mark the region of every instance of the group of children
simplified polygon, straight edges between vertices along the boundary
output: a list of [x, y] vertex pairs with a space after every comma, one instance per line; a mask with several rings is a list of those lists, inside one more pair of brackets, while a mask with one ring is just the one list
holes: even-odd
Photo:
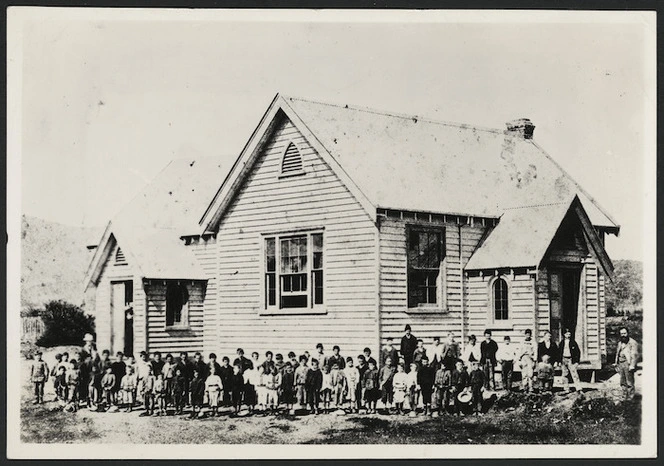
[[121, 352], [112, 361], [108, 350], [104, 350], [100, 356], [94, 348], [90, 352], [82, 351], [79, 360], [69, 358], [67, 353], [56, 355], [56, 363], [51, 372], [38, 351], [31, 369], [31, 379], [35, 386], [35, 403], [44, 403], [44, 384], [51, 377], [56, 398], [67, 410], [75, 411], [83, 404], [100, 411], [132, 410], [140, 402], [144, 407], [143, 415], [166, 415], [170, 410], [181, 415], [186, 407], [191, 407], [190, 417], [202, 417], [206, 405], [211, 416], [219, 415], [219, 408], [229, 408], [233, 414], [238, 414], [244, 405], [250, 413], [276, 414], [282, 406], [293, 415], [296, 407], [314, 414], [339, 410], [356, 413], [363, 409], [368, 414], [377, 413], [377, 404], [380, 399], [387, 413], [405, 414], [407, 403], [409, 415], [414, 416], [421, 397], [424, 415], [438, 416], [444, 411], [456, 413], [481, 412], [484, 390], [495, 389], [493, 368], [500, 360], [504, 389], [510, 390], [513, 366], [516, 360], [521, 367], [524, 390], [532, 390], [534, 377], [543, 389], [550, 390], [553, 382], [553, 367], [545, 354], [536, 366], [534, 348], [528, 333], [524, 346], [518, 350], [510, 348], [509, 336], [499, 349], [488, 330], [478, 352], [472, 335], [462, 355], [451, 335], [443, 346], [437, 337], [427, 353], [420, 339], [408, 361], [394, 349], [390, 338], [381, 352], [379, 365], [367, 347], [356, 359], [341, 357], [339, 346], [334, 346], [332, 355], [326, 355], [322, 344], [318, 344], [313, 356], [306, 352], [298, 357], [291, 351], [286, 357], [267, 351], [262, 361], [256, 351], [248, 359], [240, 347], [232, 365], [225, 355], [218, 364], [216, 354], [210, 353], [206, 363], [198, 351], [190, 361], [187, 352], [181, 352], [176, 360], [170, 352], [163, 360], [160, 351], [152, 353], [141, 352], [138, 360]]

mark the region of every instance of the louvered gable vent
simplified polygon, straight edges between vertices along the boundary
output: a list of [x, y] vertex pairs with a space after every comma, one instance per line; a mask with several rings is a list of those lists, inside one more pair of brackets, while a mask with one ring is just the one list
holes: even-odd
[[118, 265], [122, 265], [127, 263], [123, 251], [118, 246], [115, 257], [115, 264]]
[[282, 160], [281, 169], [281, 175], [288, 175], [302, 173], [303, 171], [303, 164], [302, 157], [298, 149], [292, 141], [287, 147]]

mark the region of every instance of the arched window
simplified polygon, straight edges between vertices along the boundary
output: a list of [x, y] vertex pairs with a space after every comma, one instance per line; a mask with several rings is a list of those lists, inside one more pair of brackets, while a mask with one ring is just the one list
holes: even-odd
[[498, 277], [500, 278], [495, 279], [492, 285], [493, 316], [495, 321], [508, 320], [509, 318], [509, 290], [507, 282], [504, 278]]
[[179, 326], [185, 326], [187, 325], [189, 293], [185, 285], [175, 281], [167, 281], [166, 298], [166, 327]]
[[282, 158], [280, 175], [283, 176], [294, 175], [303, 173], [303, 162], [301, 154], [296, 145], [291, 141], [287, 146]]

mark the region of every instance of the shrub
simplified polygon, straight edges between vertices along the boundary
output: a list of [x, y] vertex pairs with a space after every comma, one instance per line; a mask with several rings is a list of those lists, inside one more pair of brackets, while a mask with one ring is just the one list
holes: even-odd
[[45, 305], [45, 308], [41, 315], [45, 325], [45, 333], [38, 339], [37, 344], [44, 347], [51, 347], [61, 345], [81, 345], [85, 333], [94, 333], [94, 318], [84, 313], [78, 306], [62, 301], [52, 301]]

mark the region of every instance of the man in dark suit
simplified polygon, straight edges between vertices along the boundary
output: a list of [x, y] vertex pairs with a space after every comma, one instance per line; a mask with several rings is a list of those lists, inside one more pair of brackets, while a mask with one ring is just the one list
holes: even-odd
[[402, 338], [400, 352], [404, 359], [404, 364], [406, 372], [410, 372], [410, 365], [413, 360], [413, 354], [417, 346], [417, 338], [411, 334], [411, 327], [408, 323], [405, 327], [405, 334]]
[[571, 330], [566, 328], [564, 331], [564, 339], [559, 348], [558, 353], [558, 360], [562, 367], [562, 373], [565, 391], [569, 393], [569, 383], [568, 376], [571, 374], [577, 393], [582, 391], [577, 368], [580, 361], [580, 349], [577, 343], [572, 337]]
[[537, 361], [541, 363], [543, 355], [549, 355], [549, 362], [553, 365], [559, 361], [559, 353], [557, 345], [551, 339], [551, 333], [548, 331], [544, 331], [543, 336], [543, 340], [539, 343], [538, 348]]

